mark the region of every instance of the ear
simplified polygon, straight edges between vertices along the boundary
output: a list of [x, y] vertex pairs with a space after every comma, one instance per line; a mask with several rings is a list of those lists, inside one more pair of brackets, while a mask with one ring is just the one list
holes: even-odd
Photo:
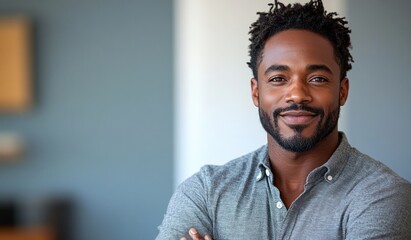
[[344, 78], [340, 83], [340, 106], [343, 106], [346, 102], [348, 97], [349, 89], [349, 80], [348, 78]]
[[259, 98], [258, 85], [258, 81], [254, 78], [252, 78], [250, 82], [251, 82], [251, 94], [253, 102], [256, 107], [259, 107]]

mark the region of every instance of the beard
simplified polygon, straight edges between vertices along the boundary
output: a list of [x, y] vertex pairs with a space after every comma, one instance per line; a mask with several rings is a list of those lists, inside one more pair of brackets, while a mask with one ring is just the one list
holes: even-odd
[[[299, 104], [293, 104], [286, 108], [277, 108], [273, 113], [273, 121], [270, 120], [269, 114], [260, 108], [259, 109], [259, 114], [261, 123], [266, 132], [271, 135], [276, 142], [283, 148], [288, 151], [295, 152], [303, 152], [307, 151], [311, 149], [319, 142], [325, 138], [337, 127], [340, 110], [339, 106], [331, 112], [325, 117], [324, 112], [321, 108], [314, 108]], [[314, 134], [309, 137], [302, 137], [302, 131], [308, 126], [304, 125], [297, 125], [289, 127], [294, 130], [295, 133], [293, 137], [285, 138], [281, 133], [278, 124], [278, 120], [280, 113], [291, 110], [302, 110], [306, 111], [311, 112], [319, 116], [319, 120]]]

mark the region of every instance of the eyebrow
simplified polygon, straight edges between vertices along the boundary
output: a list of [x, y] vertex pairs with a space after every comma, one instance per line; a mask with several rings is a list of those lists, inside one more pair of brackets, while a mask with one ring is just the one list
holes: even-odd
[[333, 74], [332, 70], [328, 67], [325, 65], [320, 64], [316, 64], [314, 65], [310, 65], [306, 67], [306, 70], [311, 71], [323, 71], [327, 72], [331, 74]]
[[272, 66], [268, 67], [264, 73], [266, 75], [271, 72], [276, 71], [287, 71], [291, 69], [288, 66], [284, 65], [270, 65]]
[[[320, 64], [313, 64], [306, 67], [307, 72], [308, 71], [323, 71], [333, 74], [332, 70], [328, 67], [326, 65]], [[290, 67], [286, 65], [270, 65], [272, 66], [268, 67], [264, 73], [266, 75], [271, 72], [276, 71], [289, 71], [290, 69]]]

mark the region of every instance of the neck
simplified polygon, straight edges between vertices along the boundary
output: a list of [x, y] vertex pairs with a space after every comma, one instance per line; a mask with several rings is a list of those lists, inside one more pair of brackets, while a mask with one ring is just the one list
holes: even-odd
[[283, 148], [269, 135], [268, 138], [268, 153], [270, 160], [272, 170], [274, 173], [274, 184], [280, 190], [283, 200], [287, 207], [303, 192], [307, 176], [311, 171], [327, 162], [337, 147], [339, 142], [338, 131], [336, 128], [335, 130], [322, 140], [314, 147], [308, 151], [299, 153], [287, 151]]

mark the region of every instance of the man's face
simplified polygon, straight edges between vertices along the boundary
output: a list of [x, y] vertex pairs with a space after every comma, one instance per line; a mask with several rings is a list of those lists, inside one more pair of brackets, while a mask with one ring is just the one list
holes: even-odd
[[259, 108], [260, 120], [267, 133], [281, 146], [285, 149], [292, 152], [303, 152], [308, 151], [332, 132], [338, 132], [337, 128], [340, 106], [344, 105], [348, 94], [348, 79], [340, 80], [340, 68], [336, 60], [331, 43], [325, 38], [317, 34], [303, 30], [287, 30], [276, 34], [268, 39], [263, 50], [262, 60], [258, 67], [258, 81], [252, 78], [251, 85], [254, 104]]

